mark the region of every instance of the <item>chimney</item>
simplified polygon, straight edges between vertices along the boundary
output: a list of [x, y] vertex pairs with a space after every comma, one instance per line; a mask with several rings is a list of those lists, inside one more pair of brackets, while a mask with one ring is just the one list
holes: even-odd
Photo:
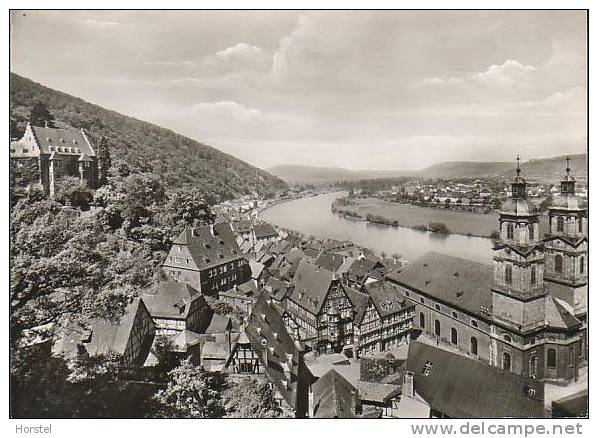
[[409, 397], [414, 397], [414, 376], [413, 372], [409, 371], [406, 371], [404, 377], [402, 388], [402, 395]]

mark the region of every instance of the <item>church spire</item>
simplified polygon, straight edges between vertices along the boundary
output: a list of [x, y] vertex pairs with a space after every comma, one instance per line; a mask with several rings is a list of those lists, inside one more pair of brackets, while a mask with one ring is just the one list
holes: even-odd
[[575, 195], [575, 178], [570, 175], [570, 159], [568, 155], [566, 158], [566, 173], [563, 177], [561, 181], [561, 195]]
[[514, 179], [511, 184], [512, 189], [511, 191], [513, 199], [522, 199], [526, 197], [526, 182], [524, 178], [520, 176], [521, 172], [520, 163], [520, 158], [517, 154], [517, 166], [516, 171], [517, 175]]

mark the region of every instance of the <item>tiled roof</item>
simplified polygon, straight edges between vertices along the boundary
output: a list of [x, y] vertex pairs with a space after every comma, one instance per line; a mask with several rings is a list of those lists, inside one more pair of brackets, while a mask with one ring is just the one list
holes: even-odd
[[346, 379], [334, 369], [332, 369], [317, 380], [312, 386], [313, 392], [314, 418], [356, 418], [355, 411], [357, 389]]
[[232, 326], [231, 319], [230, 317], [214, 313], [207, 328], [206, 327], [205, 333], [208, 334], [224, 333], [230, 331]]
[[365, 381], [360, 380], [358, 384], [359, 398], [360, 400], [386, 404], [393, 398], [399, 396], [401, 392], [401, 386], [396, 384]]
[[252, 260], [248, 262], [250, 267], [251, 273], [251, 278], [255, 279], [259, 279], [261, 275], [265, 268], [265, 264], [255, 261]]
[[358, 291], [346, 285], [342, 284], [341, 286], [349, 299], [353, 306], [354, 314], [353, 320], [355, 324], [360, 324], [364, 317], [370, 302], [370, 298], [368, 295]]
[[[199, 292], [191, 286], [185, 283], [170, 281], [162, 281], [157, 284], [155, 288], [147, 293], [143, 294], [143, 299], [152, 317], [163, 317], [177, 319], [186, 319], [192, 302], [198, 300], [202, 301], [204, 306], [207, 305], [203, 297]], [[178, 309], [184, 306], [184, 309], [182, 313]]]
[[323, 252], [315, 259], [315, 264], [322, 268], [332, 272], [336, 272], [343, 263], [344, 257], [340, 255], [328, 252]]
[[[415, 341], [411, 341], [407, 363], [407, 370], [414, 373], [414, 389], [435, 409], [453, 418], [540, 418], [545, 416], [544, 407], [544, 385], [540, 382], [510, 373], [477, 360], [471, 359], [448, 351]], [[532, 395], [528, 389], [534, 390]], [[427, 367], [428, 373], [423, 372]]]
[[320, 313], [321, 309], [332, 283], [333, 277], [333, 273], [307, 262], [301, 260], [292, 281], [294, 288], [289, 299], [310, 312], [316, 315]]
[[573, 314], [569, 309], [569, 305], [557, 298], [550, 296], [546, 296], [545, 313], [545, 318], [550, 328], [564, 329], [568, 330], [577, 327], [581, 325], [581, 323]]
[[411, 307], [414, 305], [406, 300], [403, 294], [398, 290], [397, 286], [389, 282], [381, 281], [365, 284], [365, 290], [371, 299], [378, 312], [381, 317], [385, 317], [401, 311], [407, 307]]
[[[213, 226], [213, 235], [211, 226], [205, 226], [192, 229], [186, 228], [173, 242], [173, 247], [170, 251], [169, 256], [178, 257], [179, 253], [173, 249], [175, 245], [185, 245], [198, 270], [202, 270], [242, 258], [242, 253], [230, 228], [230, 224], [217, 224]], [[174, 264], [168, 260], [164, 265], [169, 266]]]
[[308, 389], [315, 379], [304, 363], [302, 353], [288, 333], [280, 314], [269, 298], [268, 293], [261, 293], [251, 313], [245, 333], [265, 370], [266, 376], [290, 406], [298, 411], [307, 412]]
[[265, 284], [264, 288], [270, 295], [274, 300], [281, 301], [285, 298], [288, 291], [288, 285], [283, 281], [274, 277], [269, 277]]
[[474, 314], [482, 314], [481, 309], [485, 308], [491, 310], [492, 306], [491, 288], [493, 284], [493, 267], [488, 265], [434, 252], [429, 252], [409, 265], [400, 273], [388, 275], [387, 279], [393, 282], [424, 293], [446, 303]]
[[95, 153], [88, 141], [86, 137], [81, 130], [50, 128], [31, 126], [34, 135], [37, 143], [40, 148], [41, 153], [48, 154], [54, 151], [61, 154], [72, 155], [77, 155], [86, 154], [90, 157], [95, 157]]
[[274, 227], [271, 224], [267, 223], [260, 223], [262, 224], [258, 224], [254, 225], [254, 230], [255, 236], [257, 239], [270, 237], [277, 236], [278, 234]]

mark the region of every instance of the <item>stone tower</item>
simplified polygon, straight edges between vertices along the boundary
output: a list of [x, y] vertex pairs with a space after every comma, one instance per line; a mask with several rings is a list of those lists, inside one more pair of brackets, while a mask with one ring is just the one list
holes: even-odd
[[494, 283], [492, 296], [493, 308], [493, 317], [498, 321], [518, 332], [525, 332], [539, 328], [544, 325], [544, 304], [546, 293], [544, 286], [544, 258], [543, 245], [539, 235], [539, 211], [527, 198], [526, 182], [522, 175], [517, 156], [517, 174], [511, 183], [511, 196], [503, 205], [499, 216], [500, 230], [500, 242], [494, 247]]

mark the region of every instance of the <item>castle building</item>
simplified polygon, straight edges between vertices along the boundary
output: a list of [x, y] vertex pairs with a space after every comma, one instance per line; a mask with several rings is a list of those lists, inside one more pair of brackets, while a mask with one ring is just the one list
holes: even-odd
[[10, 143], [10, 158], [12, 163], [17, 166], [21, 166], [29, 162], [38, 166], [40, 177], [40, 183], [46, 193], [53, 197], [55, 192], [55, 182], [60, 178], [66, 176], [75, 176], [86, 182], [92, 188], [96, 188], [98, 184], [98, 166], [95, 152], [83, 130], [65, 129], [32, 126], [28, 123], [22, 138]]
[[[539, 235], [539, 212], [527, 198], [526, 182], [518, 165], [517, 174], [511, 184], [511, 196], [503, 205], [499, 217], [500, 241], [493, 249], [493, 266], [435, 253], [426, 254], [399, 273], [391, 274], [386, 279], [402, 287], [405, 295], [416, 305], [415, 325], [423, 334], [464, 353], [501, 369], [540, 380], [566, 383], [578, 377], [579, 367], [585, 359], [582, 316], [582, 305], [575, 311], [575, 295], [581, 304], [582, 279], [574, 283], [570, 273], [566, 285], [567, 291], [562, 293], [571, 299], [552, 293], [555, 276], [554, 259], [562, 258], [557, 267], [564, 271], [565, 256], [570, 257], [569, 266], [575, 265], [579, 274], [579, 260], [586, 253], [582, 250], [570, 251], [570, 246], [555, 254], [552, 242], [565, 240], [578, 249], [588, 242], [580, 235], [574, 238], [565, 235], [565, 227], [556, 235], [551, 235], [542, 241]], [[561, 220], [569, 225], [568, 232], [580, 233], [578, 223], [561, 217], [585, 217], [585, 211], [561, 209], [551, 208], [551, 222], [555, 223], [554, 230], [561, 228], [558, 224]], [[566, 181], [565, 188], [568, 197], [572, 195], [571, 181]], [[565, 202], [560, 198], [553, 203], [560, 206]], [[545, 282], [545, 269], [548, 275]]]

